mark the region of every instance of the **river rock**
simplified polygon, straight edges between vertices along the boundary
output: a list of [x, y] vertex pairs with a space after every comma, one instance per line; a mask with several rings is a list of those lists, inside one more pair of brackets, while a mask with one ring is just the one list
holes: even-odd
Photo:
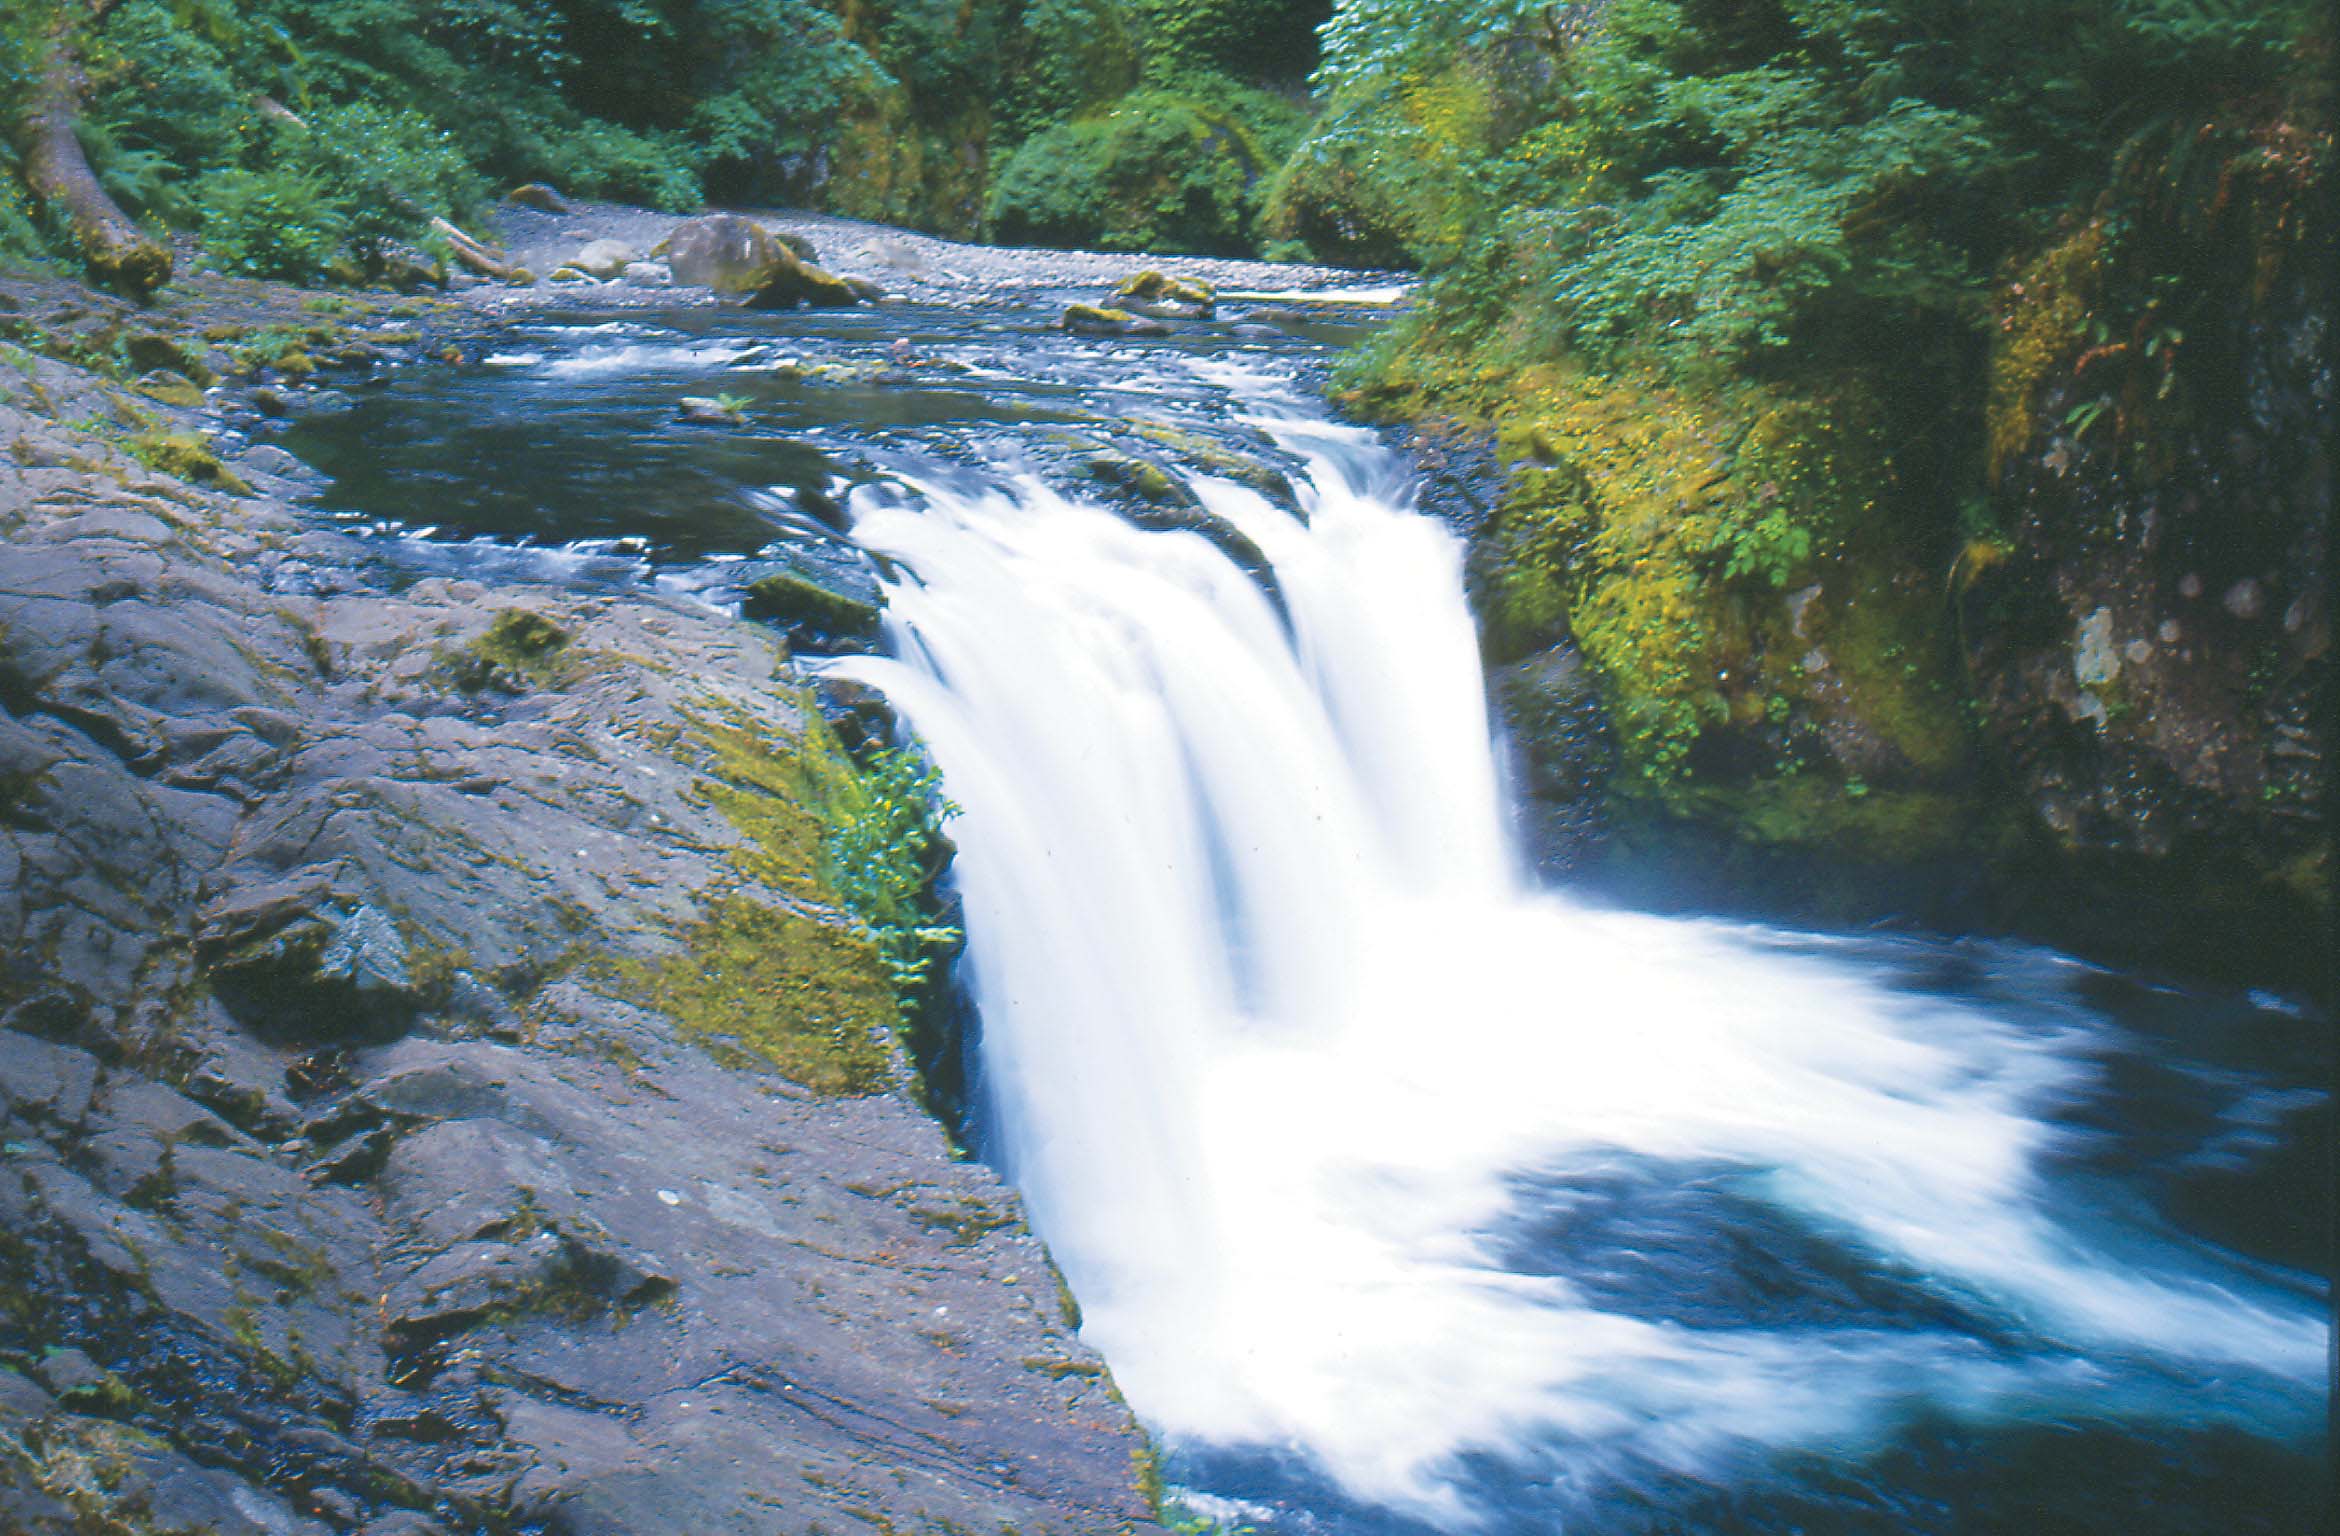
[[663, 256], [676, 284], [710, 288], [720, 295], [742, 297], [759, 291], [795, 258], [775, 236], [752, 220], [733, 214], [712, 214], [684, 221], [667, 237]]
[[862, 596], [843, 589], [840, 582], [797, 566], [788, 566], [757, 577], [743, 587], [741, 616], [774, 625], [788, 635], [792, 648], [809, 653], [827, 654], [868, 649], [876, 643], [881, 630], [881, 601]]
[[705, 397], [682, 397], [677, 403], [676, 419], [696, 424], [727, 426], [736, 426], [744, 424], [745, 419], [740, 407], [720, 399]]
[[1179, 320], [1208, 320], [1215, 315], [1216, 290], [1207, 282], [1183, 280], [1169, 276], [1157, 269], [1147, 269], [1122, 282], [1114, 292], [1115, 306], [1127, 311], [1160, 319]]
[[749, 307], [768, 309], [788, 309], [803, 305], [811, 307], [842, 308], [861, 303], [868, 292], [875, 291], [874, 286], [841, 277], [790, 255], [748, 299]]
[[1142, 336], [1147, 337], [1171, 335], [1171, 327], [1157, 319], [1137, 315], [1125, 310], [1081, 304], [1067, 306], [1059, 323], [1062, 329], [1076, 335], [1096, 337]]
[[638, 260], [640, 253], [624, 242], [612, 239], [600, 239], [588, 243], [570, 260], [569, 265], [603, 281], [619, 277], [630, 264]]
[[505, 196], [506, 201], [519, 206], [554, 214], [566, 214], [572, 211], [570, 205], [553, 187], [541, 182], [530, 182], [512, 188]]
[[665, 260], [675, 283], [712, 288], [718, 295], [740, 299], [758, 308], [791, 308], [801, 304], [819, 307], [848, 307], [860, 300], [850, 283], [802, 259], [786, 241], [753, 221], [737, 215], [716, 214], [688, 220], [674, 230], [665, 243]]

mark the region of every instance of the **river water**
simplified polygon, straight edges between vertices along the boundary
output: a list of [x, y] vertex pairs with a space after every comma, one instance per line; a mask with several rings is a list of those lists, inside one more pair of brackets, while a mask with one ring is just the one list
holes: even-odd
[[[722, 603], [756, 554], [852, 563], [888, 595], [888, 654], [828, 664], [886, 692], [944, 770], [970, 944], [959, 974], [978, 1019], [973, 1137], [1019, 1183], [1131, 1405], [1162, 1438], [1192, 1507], [1265, 1532], [2306, 1532], [2324, 1496], [2329, 1022], [2279, 998], [2186, 992], [2022, 945], [1942, 936], [1824, 934], [1604, 908], [1528, 881], [1514, 850], [1454, 535], [1414, 509], [1403, 460], [1318, 404], [1317, 376], [1341, 325], [1108, 344], [1049, 337], [1030, 313], [978, 305], [801, 318], [699, 313], [549, 323], [478, 368], [413, 375], [294, 429], [290, 443], [337, 477], [326, 497], [395, 570], [667, 588]], [[1103, 502], [1081, 468], [1109, 442], [1138, 447], [1190, 433], [1280, 468], [1291, 494], [1185, 472], [1191, 512], [1129, 519]], [[673, 399], [723, 390], [750, 401], [747, 431], [678, 426]]]

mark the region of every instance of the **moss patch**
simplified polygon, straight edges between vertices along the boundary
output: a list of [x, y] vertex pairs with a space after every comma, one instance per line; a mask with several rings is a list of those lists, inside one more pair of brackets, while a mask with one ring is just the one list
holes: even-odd
[[234, 495], [250, 495], [250, 486], [226, 467], [201, 439], [185, 434], [150, 429], [126, 440], [124, 446], [140, 463], [158, 472]]
[[2034, 257], [2011, 276], [1997, 294], [1997, 329], [1993, 337], [1985, 408], [1989, 470], [1994, 479], [2031, 439], [2035, 427], [2034, 410], [2043, 386], [2059, 369], [2072, 362], [2083, 350], [2106, 244], [2103, 220], [2092, 220]]
[[485, 632], [464, 646], [441, 653], [441, 662], [461, 690], [472, 693], [491, 688], [518, 694], [534, 687], [557, 687], [570, 680], [581, 659], [568, 649], [570, 636], [560, 625], [536, 610], [516, 607], [500, 610]]
[[687, 1035], [717, 1049], [718, 1057], [744, 1065], [761, 1062], [818, 1093], [864, 1094], [886, 1087], [892, 1072], [889, 1036], [900, 1021], [891, 983], [873, 945], [855, 933], [739, 894], [722, 899], [707, 919], [685, 934], [683, 952], [637, 970], [644, 1001], [675, 1018]]

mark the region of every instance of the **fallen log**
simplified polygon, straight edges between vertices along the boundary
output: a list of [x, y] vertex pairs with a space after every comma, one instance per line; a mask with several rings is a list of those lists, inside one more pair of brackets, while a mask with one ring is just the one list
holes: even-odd
[[443, 217], [432, 217], [430, 227], [445, 239], [454, 258], [462, 265], [478, 274], [498, 281], [511, 282], [528, 280], [527, 270], [510, 262], [503, 252], [488, 246], [472, 237]]
[[34, 197], [64, 220], [93, 275], [105, 284], [142, 299], [169, 281], [174, 267], [170, 247], [139, 226], [107, 194], [88, 161], [76, 133], [86, 84], [76, 37], [81, 28], [96, 28], [117, 0], [68, 0], [58, 5], [37, 57], [22, 105], [10, 127], [21, 158], [23, 179]]

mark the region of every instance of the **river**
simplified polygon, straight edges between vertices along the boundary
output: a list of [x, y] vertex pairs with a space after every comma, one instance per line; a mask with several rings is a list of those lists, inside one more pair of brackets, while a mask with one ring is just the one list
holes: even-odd
[[[969, 943], [958, 977], [975, 1019], [971, 1139], [1021, 1186], [1124, 1393], [1162, 1440], [1191, 1509], [1270, 1533], [2093, 1532], [2306, 1531], [2321, 1504], [2327, 1368], [2328, 1021], [2279, 997], [2186, 991], [2017, 943], [1943, 935], [1818, 933], [1610, 908], [1532, 882], [1516, 853], [1454, 533], [1416, 509], [1404, 459], [1321, 405], [1322, 369], [1357, 318], [1143, 341], [1070, 341], [1025, 305], [974, 303], [794, 317], [700, 311], [549, 318], [476, 367], [415, 372], [293, 428], [286, 443], [334, 476], [321, 505], [366, 530], [389, 571], [659, 588], [723, 604], [760, 555], [842, 569], [888, 598], [886, 653], [821, 664], [885, 692], [943, 769]], [[1230, 448], [1279, 471], [1289, 492], [1178, 468], [1188, 505], [1124, 516], [1094, 484], [1098, 456], [1175, 440]], [[675, 399], [723, 392], [745, 402], [744, 430], [678, 424]]]

